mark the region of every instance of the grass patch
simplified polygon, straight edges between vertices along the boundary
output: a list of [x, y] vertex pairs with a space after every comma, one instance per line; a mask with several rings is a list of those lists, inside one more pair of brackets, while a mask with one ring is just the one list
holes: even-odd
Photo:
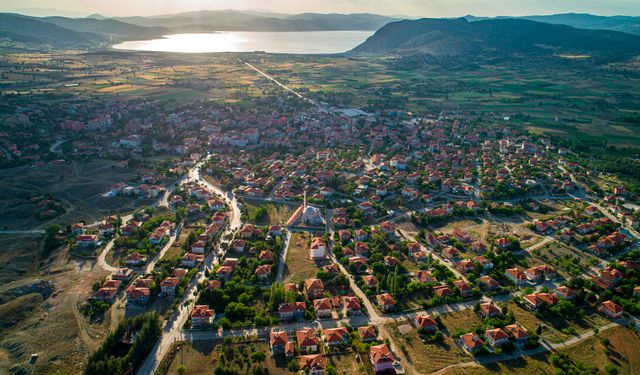
[[399, 348], [406, 356], [418, 372], [427, 374], [451, 365], [470, 361], [471, 357], [466, 354], [459, 346], [457, 346], [451, 337], [445, 336], [441, 343], [427, 343], [423, 342], [420, 336], [413, 327], [404, 333], [401, 333], [397, 324], [388, 324], [386, 327]]
[[296, 283], [311, 278], [315, 277], [318, 269], [314, 261], [309, 258], [309, 242], [311, 239], [311, 235], [304, 233], [291, 233], [291, 240], [287, 254], [285, 272], [287, 281]]
[[[283, 358], [276, 358], [271, 356], [268, 345], [264, 342], [255, 341], [239, 343], [227, 344], [200, 341], [196, 341], [191, 343], [182, 343], [179, 347], [172, 362], [169, 366], [168, 375], [179, 375], [178, 369], [182, 364], [185, 368], [184, 375], [194, 374], [212, 374], [217, 367], [225, 367], [240, 374], [251, 374], [256, 367], [261, 366], [273, 375], [289, 373], [286, 367], [288, 362]], [[257, 363], [250, 360], [251, 354], [258, 352], [265, 353], [266, 357], [265, 361]]]
[[470, 331], [474, 327], [482, 323], [482, 321], [478, 315], [474, 311], [470, 309], [465, 309], [463, 310], [442, 315], [441, 314], [442, 321], [447, 330], [450, 334], [458, 330]]

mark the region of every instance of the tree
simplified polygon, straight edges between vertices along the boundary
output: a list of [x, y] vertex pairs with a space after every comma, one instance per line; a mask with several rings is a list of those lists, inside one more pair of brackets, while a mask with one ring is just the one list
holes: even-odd
[[56, 224], [50, 224], [45, 230], [44, 250], [45, 254], [47, 254], [58, 246], [61, 244], [57, 239], [57, 235], [61, 229], [60, 225]]
[[175, 213], [175, 219], [176, 223], [177, 223], [181, 222], [183, 218], [187, 216], [187, 210], [183, 207], [177, 207]]
[[287, 367], [289, 371], [293, 373], [297, 373], [300, 369], [300, 367], [298, 361], [294, 359], [295, 360], [293, 360], [289, 362]]
[[251, 355], [251, 361], [254, 363], [260, 363], [265, 361], [266, 359], [266, 354], [263, 352], [253, 352]]

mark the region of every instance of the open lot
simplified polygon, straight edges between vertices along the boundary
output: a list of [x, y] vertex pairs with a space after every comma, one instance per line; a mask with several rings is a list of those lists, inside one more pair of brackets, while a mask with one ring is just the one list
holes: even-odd
[[394, 341], [410, 362], [420, 373], [426, 374], [457, 363], [469, 362], [472, 358], [456, 345], [452, 338], [445, 335], [444, 340], [440, 343], [424, 343], [414, 327], [409, 327], [401, 329], [397, 324], [388, 324], [387, 327]]
[[[54, 283], [54, 293], [44, 300], [36, 295], [30, 295], [10, 301], [8, 305], [1, 306], [0, 311], [11, 313], [11, 323], [0, 331], [0, 373], [76, 373], [80, 373], [87, 354], [100, 344], [110, 324], [110, 316], [107, 312], [102, 320], [96, 323], [89, 323], [79, 310], [79, 305], [86, 301], [91, 292], [91, 284], [107, 275], [98, 268], [94, 268], [94, 262], [84, 261], [70, 258], [66, 250], [60, 250], [44, 261], [40, 262], [37, 277]], [[32, 353], [38, 353], [39, 357], [36, 361], [29, 360]], [[22, 281], [13, 284], [19, 285]]]
[[573, 247], [558, 241], [554, 241], [554, 242], [547, 244], [540, 248], [533, 251], [531, 254], [540, 260], [553, 266], [568, 279], [570, 276], [577, 276], [590, 266], [594, 262], [599, 262], [597, 258]]
[[[0, 170], [0, 178], [3, 182], [4, 193], [0, 199], [0, 227], [10, 229], [31, 229], [35, 227], [41, 227], [53, 222], [65, 225], [83, 220], [89, 223], [102, 219], [106, 215], [118, 212], [129, 212], [150, 202], [148, 200], [125, 197], [113, 197], [109, 198], [101, 196], [115, 184], [133, 179], [139, 171], [135, 169], [131, 169], [119, 162], [97, 160], [89, 162], [71, 162], [35, 168], [26, 166]], [[49, 194], [61, 203], [67, 212], [51, 220], [39, 220], [36, 216], [40, 209], [30, 202], [31, 197]]]
[[303, 233], [296, 232], [292, 233], [286, 260], [285, 271], [285, 279], [289, 282], [297, 283], [304, 280], [315, 277], [318, 268], [315, 262], [309, 258], [309, 244], [312, 238], [312, 236], [308, 233]]
[[513, 312], [518, 322], [531, 332], [535, 332], [539, 324], [543, 326], [541, 337], [542, 338], [554, 343], [562, 342], [573, 337], [573, 333], [582, 334], [595, 328], [603, 326], [610, 322], [595, 312], [589, 310], [581, 320], [569, 320], [558, 317], [543, 321], [537, 318], [533, 312], [522, 308], [513, 303], [508, 303], [509, 311]]
[[[255, 368], [260, 365], [267, 370], [269, 374], [277, 375], [290, 373], [287, 369], [288, 362], [283, 358], [275, 358], [270, 355], [268, 344], [261, 341], [247, 341], [240, 343], [227, 344], [208, 342], [197, 341], [190, 343], [182, 343], [173, 360], [169, 367], [167, 374], [172, 375], [179, 374], [178, 369], [182, 364], [185, 368], [184, 374], [211, 374], [217, 366], [226, 367], [241, 373], [252, 373]], [[252, 363], [249, 359], [252, 353], [262, 352], [266, 354], [266, 360], [259, 363]]]
[[265, 214], [250, 220], [255, 222], [258, 225], [274, 225], [279, 224], [281, 225], [287, 222], [297, 207], [293, 205], [270, 203], [266, 203], [259, 201], [245, 198], [243, 203], [249, 214], [249, 217], [256, 214], [261, 207], [267, 212]]
[[482, 321], [478, 315], [474, 311], [470, 309], [467, 309], [445, 314], [441, 315], [442, 322], [449, 334], [453, 334], [456, 330], [464, 330], [466, 331], [471, 329], [475, 326], [479, 325]]
[[[617, 367], [619, 374], [637, 374], [640, 370], [640, 358], [636, 349], [640, 342], [638, 336], [628, 329], [623, 327], [616, 327], [600, 333], [598, 337], [592, 337], [574, 345], [560, 349], [559, 353], [568, 355], [574, 363], [579, 363], [594, 369], [595, 373], [604, 374], [608, 364]], [[493, 363], [485, 366], [476, 365], [449, 369], [442, 373], [448, 375], [485, 375], [499, 373], [507, 373], [527, 375], [534, 374], [554, 374], [555, 369], [550, 360], [552, 353], [546, 352], [541, 354], [510, 361]], [[603, 341], [609, 340], [607, 346]]]

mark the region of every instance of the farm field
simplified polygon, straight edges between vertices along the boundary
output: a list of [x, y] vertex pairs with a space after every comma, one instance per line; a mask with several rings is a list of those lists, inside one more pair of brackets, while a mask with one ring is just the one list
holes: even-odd
[[[468, 67], [459, 71], [447, 69], [437, 65], [427, 66], [409, 70], [384, 59], [359, 59], [329, 58], [309, 60], [272, 57], [261, 61], [262, 69], [277, 77], [295, 90], [315, 93], [341, 105], [364, 108], [373, 107], [382, 100], [395, 101], [405, 109], [415, 113], [436, 112], [443, 110], [478, 110], [487, 114], [504, 113], [519, 114], [509, 120], [510, 124], [528, 129], [535, 133], [550, 135], [559, 135], [566, 138], [596, 144], [605, 139], [611, 144], [639, 147], [640, 136], [634, 134], [632, 124], [619, 121], [634, 105], [634, 100], [630, 98], [607, 96], [606, 93], [629, 93], [639, 84], [637, 76], [624, 83], [616, 78], [608, 66], [593, 72], [599, 79], [556, 66], [541, 70], [534, 67]], [[598, 103], [604, 97], [608, 104], [605, 108]], [[571, 100], [572, 106], [565, 105], [567, 98]], [[384, 90], [383, 98], [376, 95]], [[500, 116], [495, 122], [504, 122]]]

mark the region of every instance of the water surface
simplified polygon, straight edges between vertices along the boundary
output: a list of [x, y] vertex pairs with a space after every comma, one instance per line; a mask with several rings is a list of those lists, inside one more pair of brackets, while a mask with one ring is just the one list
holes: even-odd
[[246, 52], [263, 51], [273, 53], [311, 54], [329, 54], [347, 52], [363, 42], [375, 32], [371, 31], [316, 31], [314, 32], [226, 32], [167, 35], [160, 39], [133, 41], [124, 42], [113, 46], [114, 49], [162, 52], [194, 53], [235, 52]]

